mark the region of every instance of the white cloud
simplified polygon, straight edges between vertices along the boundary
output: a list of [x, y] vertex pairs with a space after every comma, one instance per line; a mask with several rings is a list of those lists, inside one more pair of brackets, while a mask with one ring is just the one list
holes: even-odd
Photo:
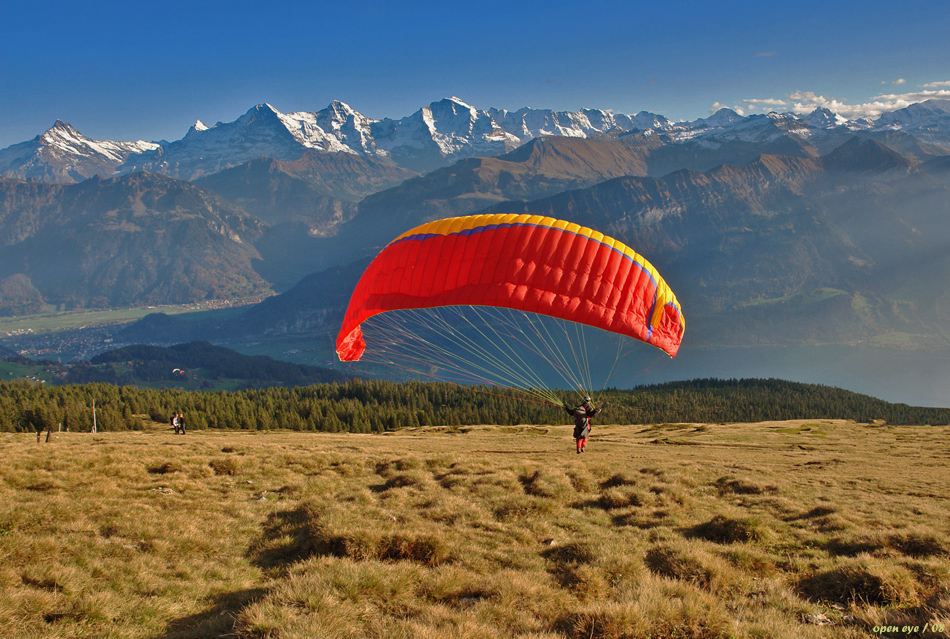
[[788, 98], [792, 103], [792, 111], [796, 113], [809, 113], [820, 107], [826, 108], [846, 118], [855, 119], [864, 117], [871, 118], [877, 118], [883, 113], [907, 107], [912, 104], [932, 99], [950, 99], [950, 88], [945, 89], [935, 88], [923, 88], [930, 86], [945, 86], [950, 87], [950, 83], [933, 83], [925, 86], [919, 91], [897, 94], [884, 94], [872, 97], [870, 101], [858, 104], [850, 104], [840, 100], [819, 95], [809, 91], [796, 91], [788, 94]]
[[779, 107], [788, 106], [788, 101], [784, 99], [768, 98], [766, 99], [744, 99], [741, 101], [751, 107], [756, 107], [760, 106], [765, 107]]
[[[931, 99], [950, 99], [950, 81], [936, 81], [920, 85], [919, 90], [902, 93], [889, 93], [873, 96], [868, 101], [854, 104], [837, 98], [820, 95], [811, 91], [796, 91], [789, 93], [783, 98], [748, 98], [739, 100], [738, 105], [730, 106], [717, 101], [710, 106], [708, 113], [712, 114], [723, 108], [730, 108], [740, 115], [776, 110], [785, 110], [800, 114], [806, 114], [823, 107], [847, 119], [869, 118], [875, 119], [884, 113], [889, 112]], [[906, 84], [906, 80], [902, 78], [885, 84], [900, 85]]]

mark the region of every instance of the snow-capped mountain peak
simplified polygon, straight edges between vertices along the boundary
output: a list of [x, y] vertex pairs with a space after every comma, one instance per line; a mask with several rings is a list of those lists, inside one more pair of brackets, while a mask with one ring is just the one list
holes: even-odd
[[81, 135], [70, 124], [57, 119], [51, 127], [40, 136], [49, 139], [54, 139], [61, 136], [74, 137], [78, 137]]
[[0, 175], [26, 180], [35, 180], [47, 182], [73, 182], [97, 175], [110, 176], [119, 165], [132, 155], [137, 155], [158, 148], [159, 144], [142, 141], [130, 142], [117, 142], [109, 140], [95, 140], [85, 136], [69, 124], [57, 119], [53, 126], [33, 139], [0, 150]]
[[700, 119], [694, 122], [693, 128], [706, 127], [714, 127], [719, 128], [729, 126], [745, 119], [733, 110], [728, 108], [721, 108], [709, 117]]
[[184, 137], [187, 138], [203, 131], [207, 131], [210, 127], [206, 126], [199, 118], [189, 129]]
[[501, 155], [539, 136], [591, 137], [620, 135], [632, 131], [661, 132], [675, 144], [692, 141], [713, 146], [733, 141], [786, 144], [783, 139], [791, 137], [817, 147], [839, 144], [847, 130], [868, 132], [898, 130], [911, 132], [919, 139], [950, 150], [950, 100], [932, 100], [882, 115], [878, 120], [848, 120], [823, 107], [806, 115], [775, 113], [742, 116], [732, 109], [722, 109], [706, 118], [676, 124], [663, 116], [644, 111], [631, 115], [589, 108], [569, 112], [524, 107], [514, 111], [492, 108], [483, 111], [452, 95], [431, 103], [402, 119], [371, 119], [340, 100], [333, 100], [324, 110], [283, 113], [269, 103], [258, 104], [231, 122], [219, 122], [210, 127], [197, 119], [181, 140], [162, 143], [97, 141], [86, 137], [64, 121], [57, 121], [49, 130], [29, 141], [0, 150], [0, 176], [68, 183], [98, 174], [106, 175], [144, 169], [183, 179], [192, 179], [263, 157], [293, 161], [308, 151], [354, 154], [398, 165], [419, 172], [427, 172], [466, 157]]
[[824, 107], [818, 107], [804, 118], [812, 127], [819, 128], [829, 128], [839, 126], [847, 125], [848, 120], [841, 116]]
[[361, 154], [373, 155], [375, 148], [372, 132], [372, 126], [377, 121], [363, 115], [342, 101], [334, 100], [326, 108], [315, 114], [314, 123], [326, 134], [337, 140], [343, 146], [341, 150]]
[[917, 129], [935, 126], [947, 126], [950, 122], [950, 100], [941, 100], [934, 99], [914, 104], [907, 107], [888, 113], [882, 114], [875, 124], [882, 128], [905, 129]]
[[108, 140], [98, 141], [84, 136], [69, 124], [57, 119], [53, 126], [37, 138], [52, 152], [58, 152], [65, 156], [81, 156], [100, 155], [108, 160], [121, 161], [131, 153], [157, 147], [157, 144], [142, 141], [134, 142], [116, 142]]
[[883, 113], [875, 123], [877, 129], [896, 130], [911, 132], [922, 141], [930, 143], [947, 145], [947, 133], [950, 129], [950, 100], [932, 99], [924, 102], [913, 104], [907, 107], [888, 113]]

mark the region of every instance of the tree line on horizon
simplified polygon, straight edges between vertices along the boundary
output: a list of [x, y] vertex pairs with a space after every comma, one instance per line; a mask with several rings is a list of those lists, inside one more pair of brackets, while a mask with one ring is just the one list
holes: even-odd
[[[277, 430], [376, 433], [421, 426], [512, 425], [550, 425], [570, 422], [563, 408], [543, 403], [508, 389], [492, 387], [469, 387], [437, 382], [395, 382], [357, 379], [349, 381], [307, 386], [208, 392], [171, 389], [158, 390], [98, 383], [77, 385], [49, 386], [0, 381], [0, 432], [59, 430], [88, 432], [93, 426], [93, 402], [96, 408], [96, 426], [99, 431], [142, 430], [146, 419], [168, 424], [173, 413], [183, 413], [189, 429]], [[605, 408], [598, 422], [624, 424], [753, 422], [795, 419], [849, 419], [863, 423], [950, 425], [950, 409], [907, 406], [832, 387], [770, 379], [703, 379], [638, 387], [631, 390], [608, 390], [595, 394], [595, 403]], [[577, 394], [564, 392], [563, 397], [569, 404], [578, 401]]]

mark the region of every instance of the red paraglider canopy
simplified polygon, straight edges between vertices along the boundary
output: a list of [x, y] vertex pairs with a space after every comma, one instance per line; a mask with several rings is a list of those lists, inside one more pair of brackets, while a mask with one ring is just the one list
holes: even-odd
[[444, 219], [424, 224], [404, 233], [387, 245], [367, 268], [354, 290], [335, 346], [341, 361], [359, 360], [366, 348], [360, 325], [374, 315], [391, 310], [460, 305], [497, 306], [552, 316], [635, 337], [675, 357], [686, 326], [676, 297], [651, 264], [624, 244], [586, 227], [548, 217], [511, 214], [488, 214]]

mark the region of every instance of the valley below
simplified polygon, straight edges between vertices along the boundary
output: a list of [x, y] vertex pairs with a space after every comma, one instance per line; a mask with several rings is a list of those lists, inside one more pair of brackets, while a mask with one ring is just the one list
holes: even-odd
[[[860, 342], [799, 345], [693, 346], [688, 338], [674, 360], [646, 345], [627, 349], [604, 385], [621, 389], [687, 379], [712, 378], [724, 379], [773, 378], [838, 387], [891, 402], [930, 407], [950, 407], [950, 347], [937, 346], [928, 348], [905, 335], [891, 342]], [[64, 364], [88, 360], [102, 353], [138, 342], [123, 340], [122, 331], [138, 318], [158, 310], [185, 323], [180, 326], [218, 324], [240, 316], [246, 309], [244, 304], [210, 310], [203, 305], [88, 312], [0, 319], [0, 346], [7, 347], [7, 355], [18, 353], [35, 360], [49, 360]], [[339, 362], [333, 350], [333, 333], [308, 332], [303, 334], [245, 335], [217, 341], [243, 354], [267, 356], [292, 363], [330, 368], [345, 374], [370, 377], [380, 373], [363, 366]], [[36, 364], [30, 369], [40, 377], [43, 366]], [[158, 340], [168, 346], [177, 340]], [[189, 337], [178, 332], [184, 342]]]

